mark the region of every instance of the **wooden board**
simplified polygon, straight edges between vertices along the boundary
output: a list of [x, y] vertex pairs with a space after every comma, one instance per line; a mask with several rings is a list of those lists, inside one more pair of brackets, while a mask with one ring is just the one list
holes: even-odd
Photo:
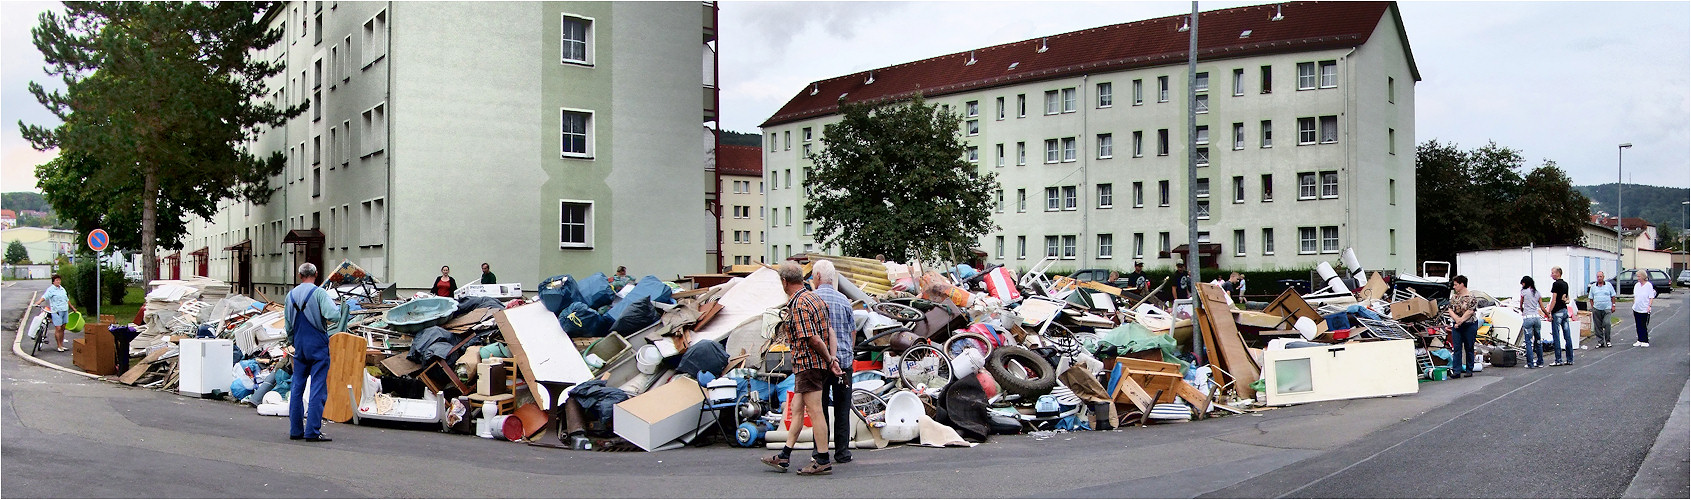
[[[581, 383], [593, 378], [592, 372], [571, 340], [559, 324], [555, 316], [540, 303], [536, 302], [495, 312], [495, 318], [503, 337], [516, 360], [516, 364], [529, 387], [536, 389], [533, 394], [542, 407], [551, 407], [548, 394], [539, 390], [541, 382]], [[738, 290], [743, 283], [733, 290]]]
[[1116, 392], [1113, 396], [1115, 402], [1132, 404], [1144, 414], [1148, 414], [1155, 403], [1155, 399], [1130, 377], [1123, 376], [1117, 384]]
[[[338, 333], [329, 338], [330, 365], [328, 370], [327, 391], [327, 399], [323, 411], [323, 419], [344, 423], [351, 420], [357, 400], [362, 397], [363, 377], [365, 365], [367, 342], [363, 337], [347, 333]], [[350, 400], [346, 389], [349, 384], [353, 387]], [[295, 383], [305, 383], [304, 379], [298, 379]]]
[[1242, 398], [1256, 398], [1256, 392], [1249, 385], [1260, 378], [1260, 369], [1254, 359], [1250, 356], [1243, 339], [1233, 322], [1227, 295], [1219, 286], [1204, 283], [1198, 285], [1199, 296], [1203, 302], [1202, 310], [1207, 328], [1205, 333], [1206, 341], [1214, 342], [1213, 348], [1207, 343], [1205, 347], [1213, 352], [1219, 351], [1220, 358], [1211, 358], [1211, 362], [1217, 362], [1236, 379], [1235, 389]]
[[1103, 283], [1091, 281], [1081, 282], [1075, 286], [1080, 288], [1089, 289], [1105, 293], [1119, 297], [1122, 291], [1120, 288], [1108, 285]]
[[1117, 357], [1114, 364], [1121, 365], [1125, 370], [1132, 371], [1157, 372], [1177, 375], [1181, 372], [1178, 364], [1127, 357]]
[[1210, 397], [1202, 392], [1199, 391], [1183, 380], [1178, 380], [1174, 387], [1174, 393], [1192, 405], [1200, 419], [1207, 414], [1210, 406]]

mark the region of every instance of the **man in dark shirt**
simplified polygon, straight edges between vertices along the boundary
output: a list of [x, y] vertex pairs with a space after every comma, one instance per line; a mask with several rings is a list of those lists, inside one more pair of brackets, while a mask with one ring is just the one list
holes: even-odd
[[1136, 261], [1134, 264], [1134, 271], [1127, 276], [1128, 284], [1134, 291], [1141, 294], [1148, 291], [1146, 288], [1149, 281], [1143, 271], [1144, 263]]
[[1174, 292], [1176, 300], [1190, 298], [1192, 293], [1191, 282], [1191, 278], [1184, 262], [1179, 262], [1176, 268], [1176, 284]]
[[[778, 327], [778, 336], [792, 351], [795, 380], [794, 391], [796, 399], [789, 410], [791, 422], [785, 447], [776, 455], [762, 459], [763, 463], [784, 473], [788, 468], [790, 455], [804, 427], [804, 419], [807, 413], [813, 425], [827, 425], [821, 393], [842, 371], [836, 358], [829, 345], [832, 332], [826, 304], [813, 292], [806, 289], [802, 268], [790, 261], [782, 264], [778, 269], [785, 292], [791, 296], [785, 311], [786, 317]], [[821, 430], [813, 433], [815, 447], [812, 464], [798, 471], [800, 475], [831, 475], [831, 461], [828, 449], [828, 431]]]
[[[1578, 338], [1577, 334], [1570, 331], [1569, 312], [1569, 286], [1562, 278], [1562, 269], [1558, 267], [1552, 267], [1551, 274], [1554, 280], [1551, 290], [1551, 335], [1555, 357], [1550, 366], [1557, 366], [1565, 364], [1573, 364], [1573, 351]], [[1563, 361], [1564, 351], [1566, 355], [1566, 362]]]
[[491, 272], [489, 264], [484, 262], [481, 266], [482, 273], [479, 281], [483, 284], [493, 284], [497, 283], [496, 276]]

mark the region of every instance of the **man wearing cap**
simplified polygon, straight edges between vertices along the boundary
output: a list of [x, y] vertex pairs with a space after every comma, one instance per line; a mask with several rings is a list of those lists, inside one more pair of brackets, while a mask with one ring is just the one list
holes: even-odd
[[1149, 281], [1143, 270], [1144, 264], [1140, 261], [1134, 262], [1134, 271], [1127, 276], [1127, 280], [1130, 287], [1138, 293], [1142, 294], [1148, 291], [1147, 288]]
[[[790, 456], [804, 427], [804, 416], [809, 416], [813, 424], [826, 424], [822, 401], [822, 392], [841, 372], [836, 358], [830, 348], [831, 328], [827, 313], [827, 307], [815, 293], [806, 289], [801, 268], [795, 263], [789, 261], [781, 264], [778, 270], [785, 292], [791, 297], [785, 308], [785, 318], [778, 327], [778, 338], [792, 349], [795, 380], [794, 393], [797, 398], [790, 409], [792, 422], [784, 448], [776, 455], [763, 458], [761, 462], [781, 472], [788, 471]], [[832, 472], [826, 432], [813, 432], [815, 447], [811, 464], [799, 471], [799, 475], [826, 475]]]

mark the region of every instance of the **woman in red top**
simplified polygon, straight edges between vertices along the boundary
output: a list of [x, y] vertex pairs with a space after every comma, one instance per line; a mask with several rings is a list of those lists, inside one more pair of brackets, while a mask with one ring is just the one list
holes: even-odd
[[431, 292], [437, 296], [446, 297], [451, 297], [457, 286], [454, 278], [450, 277], [450, 270], [449, 266], [442, 266], [441, 271], [441, 276], [436, 280], [431, 288]]

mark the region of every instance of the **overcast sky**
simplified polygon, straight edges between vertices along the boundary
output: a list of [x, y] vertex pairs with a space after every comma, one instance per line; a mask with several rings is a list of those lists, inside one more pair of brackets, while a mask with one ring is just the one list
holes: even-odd
[[[1552, 158], [1579, 184], [1599, 184], [1616, 180], [1616, 144], [1633, 143], [1624, 160], [1629, 183], [1691, 187], [1691, 2], [1406, 2], [1400, 4], [1414, 56], [1424, 79], [1416, 85], [1417, 143], [1435, 139], [1469, 148], [1492, 141], [1521, 150], [1531, 166]], [[722, 3], [720, 37], [723, 128], [748, 133], [811, 81], [987, 46], [1088, 28], [1189, 12], [1189, 2], [760, 2], [730, 1]], [[0, 105], [0, 157], [4, 160], [3, 191], [34, 190], [33, 166], [53, 157], [33, 150], [19, 136], [17, 122], [43, 123], [52, 118], [26, 91], [27, 81], [45, 81], [40, 54], [31, 46], [28, 33], [40, 11], [59, 5], [51, 2], [0, 2], [0, 41], [4, 59]], [[1265, 2], [1205, 3], [1200, 7], [1211, 10]]]

